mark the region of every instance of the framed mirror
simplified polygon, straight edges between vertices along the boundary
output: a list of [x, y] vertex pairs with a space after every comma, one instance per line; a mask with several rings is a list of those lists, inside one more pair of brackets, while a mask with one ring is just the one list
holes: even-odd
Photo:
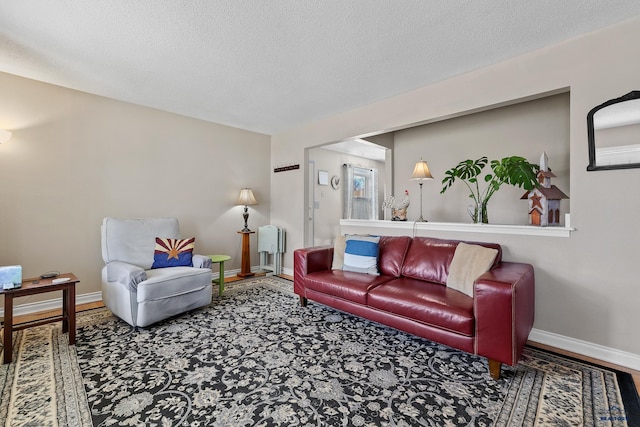
[[633, 91], [621, 97], [609, 100], [593, 108], [587, 115], [589, 159], [588, 171], [635, 168], [640, 168], [640, 91]]

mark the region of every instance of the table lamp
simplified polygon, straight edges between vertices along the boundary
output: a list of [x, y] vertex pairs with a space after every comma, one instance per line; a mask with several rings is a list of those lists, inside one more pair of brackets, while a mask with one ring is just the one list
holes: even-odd
[[248, 216], [249, 218], [248, 209], [248, 205], [257, 205], [258, 203], [253, 194], [252, 190], [249, 188], [242, 188], [236, 205], [244, 205], [244, 210], [243, 214], [244, 222], [244, 228], [240, 231], [244, 232], [248, 232], [252, 231], [248, 228]]
[[414, 168], [413, 173], [410, 179], [419, 181], [420, 191], [420, 216], [417, 221], [420, 222], [424, 222], [428, 221], [423, 218], [422, 209], [422, 188], [424, 180], [431, 180], [433, 179], [426, 161], [421, 159], [419, 162], [417, 162]]

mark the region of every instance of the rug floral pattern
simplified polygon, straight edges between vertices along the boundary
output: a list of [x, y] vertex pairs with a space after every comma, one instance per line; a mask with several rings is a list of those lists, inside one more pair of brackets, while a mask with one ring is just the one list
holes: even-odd
[[253, 287], [221, 300], [206, 309], [136, 332], [119, 319], [80, 330], [77, 351], [95, 426], [126, 425], [253, 426], [282, 425], [292, 426], [325, 425], [378, 426], [383, 425], [491, 425], [507, 390], [509, 373], [498, 382], [489, 379], [485, 362], [481, 359], [314, 304], [300, 308], [295, 297], [262, 287]]

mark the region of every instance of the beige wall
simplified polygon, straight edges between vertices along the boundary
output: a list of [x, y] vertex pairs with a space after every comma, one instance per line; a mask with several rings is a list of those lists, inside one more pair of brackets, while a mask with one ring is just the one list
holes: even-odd
[[[140, 217], [173, 216], [180, 218], [182, 235], [196, 238], [196, 252], [203, 254], [222, 253], [232, 256], [231, 262], [224, 265], [228, 269], [240, 269], [240, 239], [236, 231], [243, 227], [242, 208], [234, 205], [242, 186], [252, 187], [260, 205], [250, 207], [249, 226], [254, 229], [269, 222], [270, 176], [269, 163], [270, 141], [268, 136], [201, 121], [0, 73], [0, 127], [13, 132], [12, 140], [0, 146], [0, 265], [22, 264], [26, 277], [36, 276], [47, 270], [72, 271], [82, 280], [77, 289], [80, 294], [100, 291], [100, 271], [103, 264], [100, 249], [100, 224], [104, 216]], [[254, 234], [252, 265], [259, 265]], [[35, 302], [37, 298], [22, 298], [17, 304]]]
[[[430, 221], [447, 222], [471, 222], [466, 207], [474, 202], [469, 197], [469, 189], [459, 180], [441, 196], [442, 182], [446, 171], [466, 159], [474, 160], [486, 155], [491, 160], [516, 155], [524, 157], [533, 163], [538, 163], [543, 150], [547, 153], [551, 169], [557, 176], [551, 182], [569, 196], [569, 94], [565, 93], [487, 111], [395, 132], [395, 192], [399, 194], [405, 188], [410, 191], [411, 203], [408, 212], [409, 221], [418, 219], [420, 210], [420, 198], [418, 182], [409, 181], [415, 162], [422, 157], [427, 161], [434, 179], [423, 183], [423, 216]], [[488, 204], [489, 223], [502, 224], [528, 224], [528, 202], [520, 199], [526, 190], [504, 184], [492, 197]], [[479, 185], [482, 193], [487, 187], [482, 178], [492, 170], [488, 164], [480, 176]], [[569, 212], [570, 200], [561, 201], [561, 218], [564, 223], [564, 213]]]
[[[635, 266], [638, 256], [640, 198], [632, 187], [640, 180], [640, 169], [593, 172], [586, 172], [588, 162], [586, 116], [590, 109], [608, 99], [618, 97], [638, 87], [640, 71], [640, 18], [632, 20], [550, 47], [342, 114], [324, 119], [272, 137], [272, 163], [304, 163], [304, 148], [357, 136], [380, 133], [513, 101], [570, 88], [569, 136], [570, 168], [570, 188], [571, 224], [577, 229], [570, 238], [482, 235], [482, 239], [505, 244], [505, 259], [534, 263], [536, 272], [536, 328], [541, 330], [627, 352], [640, 356], [640, 336], [636, 325], [640, 324], [640, 294]], [[286, 227], [289, 232], [285, 267], [292, 268], [292, 250], [303, 245], [304, 203], [304, 169], [272, 176], [271, 220]], [[440, 233], [451, 237], [478, 240], [478, 236], [461, 233]]]

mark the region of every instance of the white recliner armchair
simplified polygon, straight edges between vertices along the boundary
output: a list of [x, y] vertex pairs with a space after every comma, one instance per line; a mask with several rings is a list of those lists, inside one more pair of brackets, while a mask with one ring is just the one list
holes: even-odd
[[177, 218], [146, 218], [142, 219], [114, 218], [104, 218], [101, 229], [102, 239], [102, 254], [105, 265], [102, 271], [102, 296], [104, 304], [118, 317], [135, 327], [144, 327], [167, 318], [212, 303], [212, 275], [210, 258], [200, 255], [192, 255], [193, 267], [151, 268], [154, 263], [155, 238], [180, 238], [179, 225]]

